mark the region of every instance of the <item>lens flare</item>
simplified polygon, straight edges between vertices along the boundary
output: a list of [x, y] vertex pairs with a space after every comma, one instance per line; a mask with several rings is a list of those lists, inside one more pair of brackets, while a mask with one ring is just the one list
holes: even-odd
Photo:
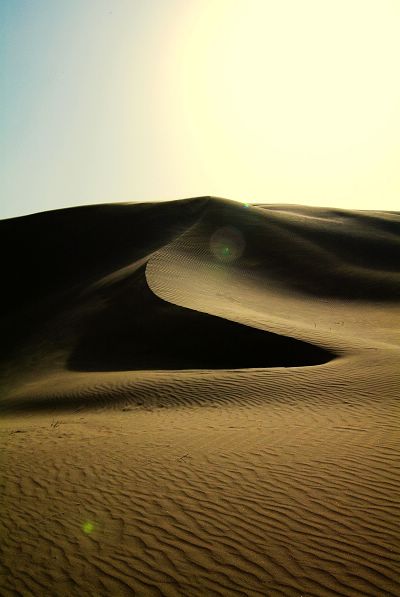
[[235, 228], [229, 226], [217, 229], [213, 234], [210, 240], [210, 248], [213, 255], [220, 261], [226, 263], [232, 263], [241, 257], [245, 248], [245, 241], [241, 232]]
[[91, 534], [94, 529], [94, 523], [93, 523], [89, 521], [85, 521], [82, 526], [82, 529], [85, 534]]

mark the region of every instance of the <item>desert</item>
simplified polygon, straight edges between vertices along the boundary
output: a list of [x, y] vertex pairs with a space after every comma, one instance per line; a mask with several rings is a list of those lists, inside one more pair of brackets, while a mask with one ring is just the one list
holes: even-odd
[[213, 197], [199, 197], [168, 202], [104, 204], [49, 211], [0, 221], [2, 272], [0, 429], [1, 445], [0, 594], [5, 595], [269, 596], [273, 597], [400, 596], [400, 212], [344, 209], [276, 204], [255, 205]]

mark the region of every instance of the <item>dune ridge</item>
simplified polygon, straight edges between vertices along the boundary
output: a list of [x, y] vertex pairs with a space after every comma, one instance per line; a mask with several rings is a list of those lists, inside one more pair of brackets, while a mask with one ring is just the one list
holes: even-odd
[[0, 222], [0, 243], [5, 259], [0, 383], [1, 441], [0, 594], [113, 595], [228, 595], [316, 597], [400, 595], [399, 489], [400, 415], [400, 212], [359, 212], [286, 205], [251, 206], [209, 196], [167, 203], [106, 205], [59, 210]]

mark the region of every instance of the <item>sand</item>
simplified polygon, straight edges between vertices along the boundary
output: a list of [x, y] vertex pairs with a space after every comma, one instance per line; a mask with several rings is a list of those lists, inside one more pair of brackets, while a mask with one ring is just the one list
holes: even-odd
[[399, 596], [400, 586], [400, 212], [363, 212], [283, 205], [252, 206], [206, 197], [166, 203], [101, 205], [48, 212], [0, 222], [0, 238], [3, 260], [0, 432], [1, 452], [0, 595], [285, 596]]

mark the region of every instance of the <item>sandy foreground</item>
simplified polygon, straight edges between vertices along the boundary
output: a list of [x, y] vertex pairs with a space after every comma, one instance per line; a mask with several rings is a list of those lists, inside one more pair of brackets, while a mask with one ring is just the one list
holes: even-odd
[[3, 262], [0, 428], [0, 595], [275, 596], [400, 596], [400, 213], [351, 211], [293, 206], [252, 206], [207, 197], [167, 203], [102, 205], [49, 212], [0, 222]]

